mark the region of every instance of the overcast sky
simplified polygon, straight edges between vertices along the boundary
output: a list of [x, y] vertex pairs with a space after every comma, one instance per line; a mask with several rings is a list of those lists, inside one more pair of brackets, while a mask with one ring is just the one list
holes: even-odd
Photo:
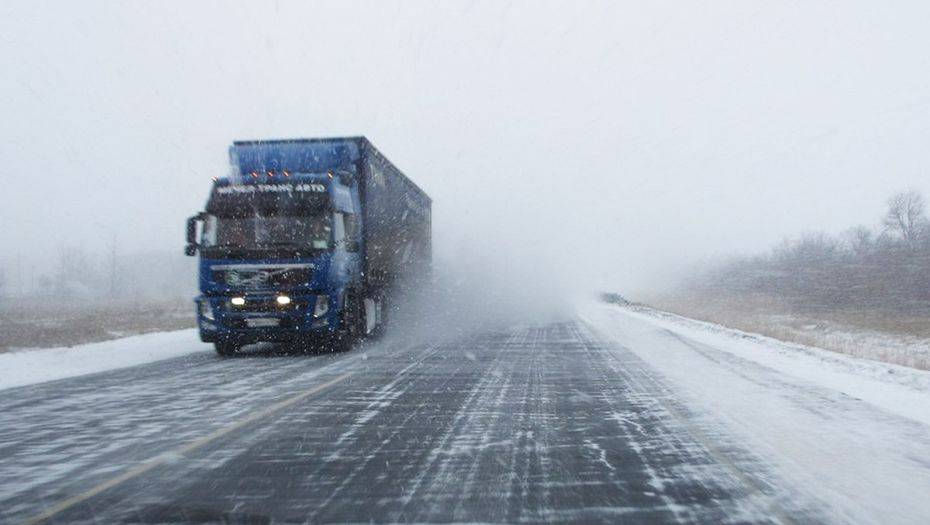
[[887, 194], [907, 187], [930, 191], [930, 2], [543, 2], [330, 2], [5, 2], [0, 5], [0, 153], [4, 179], [0, 195], [0, 263], [10, 270], [17, 253], [31, 265], [56, 254], [60, 245], [85, 245], [97, 251], [114, 235], [128, 253], [151, 248], [181, 251], [185, 218], [202, 208], [213, 176], [227, 173], [227, 144], [236, 139], [365, 135], [433, 197], [437, 256], [445, 265], [461, 262], [544, 287], [579, 282], [637, 292], [661, 286], [690, 263], [721, 254], [761, 251], [782, 238], [815, 229], [836, 232], [857, 224], [877, 224]]

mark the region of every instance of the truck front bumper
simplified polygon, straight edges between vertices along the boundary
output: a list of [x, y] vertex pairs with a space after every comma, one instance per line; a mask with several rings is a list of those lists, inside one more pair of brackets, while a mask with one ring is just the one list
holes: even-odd
[[337, 327], [338, 323], [335, 309], [330, 307], [323, 315], [314, 316], [314, 308], [318, 295], [291, 296], [291, 303], [285, 306], [278, 305], [274, 302], [277, 296], [268, 294], [260, 295], [245, 295], [245, 305], [232, 305], [230, 296], [201, 296], [196, 299], [197, 314], [200, 337], [203, 342], [234, 341], [243, 344], [262, 341], [279, 342], [293, 341], [309, 337], [331, 335]]

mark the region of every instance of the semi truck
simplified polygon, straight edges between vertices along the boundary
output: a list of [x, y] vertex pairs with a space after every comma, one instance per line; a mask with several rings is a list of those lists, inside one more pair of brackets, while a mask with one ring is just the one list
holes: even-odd
[[364, 137], [238, 141], [229, 148], [230, 174], [214, 179], [204, 210], [188, 219], [186, 255], [199, 256], [199, 295], [195, 300], [200, 339], [212, 343], [220, 356], [232, 356], [245, 345], [257, 342], [299, 342], [345, 349], [357, 340], [383, 332], [398, 292], [420, 285], [429, 278], [431, 259], [431, 198], [397, 168]]

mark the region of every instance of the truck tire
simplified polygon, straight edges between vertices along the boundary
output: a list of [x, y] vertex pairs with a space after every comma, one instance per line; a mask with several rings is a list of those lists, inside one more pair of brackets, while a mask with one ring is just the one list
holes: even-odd
[[375, 337], [379, 337], [383, 336], [388, 322], [389, 316], [388, 314], [389, 310], [385, 296], [380, 296], [377, 303], [380, 311], [380, 322], [376, 326], [372, 334]]
[[232, 356], [237, 352], [239, 348], [238, 344], [226, 341], [217, 341], [213, 344], [218, 355], [222, 357], [228, 357]]
[[353, 290], [347, 292], [344, 301], [340, 326], [336, 339], [335, 351], [348, 351], [360, 339], [364, 332], [364, 308], [361, 296]]

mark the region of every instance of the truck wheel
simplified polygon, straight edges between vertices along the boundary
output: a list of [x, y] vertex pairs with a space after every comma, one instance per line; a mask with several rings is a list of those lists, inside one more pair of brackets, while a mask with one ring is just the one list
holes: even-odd
[[379, 311], [378, 319], [379, 321], [376, 325], [374, 330], [371, 335], [375, 337], [380, 337], [384, 335], [385, 329], [388, 319], [388, 309], [385, 298], [382, 296], [376, 301], [376, 307]]
[[217, 354], [223, 357], [229, 357], [233, 355], [238, 351], [239, 347], [236, 343], [225, 341], [215, 341], [214, 346]]
[[364, 332], [364, 307], [361, 298], [354, 292], [347, 292], [344, 303], [341, 319], [341, 324], [340, 329], [336, 337], [337, 341], [336, 348], [337, 351], [344, 351], [350, 349], [355, 342], [359, 339]]

